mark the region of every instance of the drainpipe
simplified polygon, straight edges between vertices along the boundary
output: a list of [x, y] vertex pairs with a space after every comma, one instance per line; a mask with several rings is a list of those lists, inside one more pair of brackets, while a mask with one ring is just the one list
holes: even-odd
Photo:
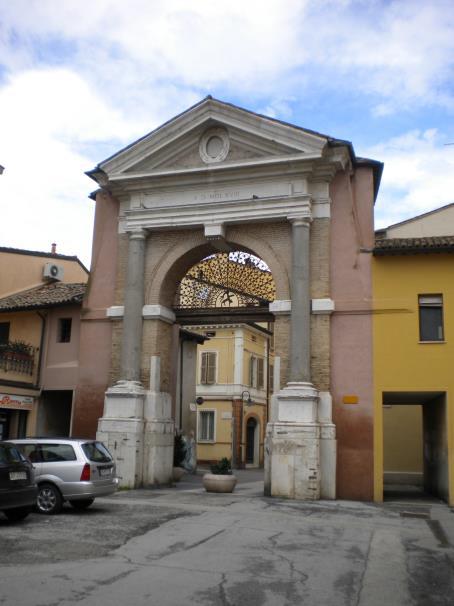
[[[270, 383], [269, 379], [270, 379], [269, 373], [270, 369], [270, 337], [268, 334], [266, 341], [266, 380], [267, 378], [266, 385], [266, 417], [265, 428], [267, 424], [269, 419], [269, 411], [270, 389]], [[268, 330], [269, 328], [269, 322], [268, 324]]]

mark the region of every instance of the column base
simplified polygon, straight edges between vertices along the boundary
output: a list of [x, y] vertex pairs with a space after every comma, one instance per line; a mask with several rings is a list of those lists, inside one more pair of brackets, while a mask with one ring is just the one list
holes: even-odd
[[286, 387], [279, 391], [276, 395], [278, 405], [277, 418], [277, 422], [313, 423], [317, 423], [318, 417], [318, 409], [319, 393], [312, 383], [304, 382], [289, 382]]
[[270, 452], [269, 471], [269, 477], [270, 483], [269, 488], [271, 496], [305, 500], [316, 500], [320, 498], [320, 426], [316, 424], [286, 423], [277, 422], [268, 426], [268, 443]]
[[145, 393], [140, 383], [129, 381], [120, 381], [114, 386], [108, 389], [105, 396], [103, 417], [98, 422], [97, 439], [105, 443], [116, 461], [117, 473], [120, 483], [120, 487], [129, 488], [138, 488], [142, 483], [144, 422], [143, 411]]
[[265, 442], [265, 495], [305, 500], [314, 500], [322, 498], [333, 499], [336, 495], [336, 450], [335, 427], [330, 420], [331, 398], [330, 393], [319, 393], [311, 383], [303, 382], [292, 382], [274, 396], [277, 403], [277, 420], [268, 424]]

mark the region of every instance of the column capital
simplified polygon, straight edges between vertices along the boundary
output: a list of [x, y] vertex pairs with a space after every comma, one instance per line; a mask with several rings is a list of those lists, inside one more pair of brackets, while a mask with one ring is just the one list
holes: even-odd
[[133, 228], [135, 229], [128, 230], [126, 233], [128, 234], [129, 240], [146, 240], [149, 234], [149, 231], [145, 229], [141, 228]]
[[296, 214], [288, 215], [287, 218], [289, 222], [293, 225], [298, 226], [302, 226], [307, 227], [309, 228], [312, 221], [312, 217], [310, 213], [306, 214]]

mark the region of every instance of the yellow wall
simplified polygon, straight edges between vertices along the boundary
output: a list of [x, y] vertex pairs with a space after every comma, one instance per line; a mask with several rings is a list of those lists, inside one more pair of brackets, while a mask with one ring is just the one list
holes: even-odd
[[243, 369], [243, 384], [247, 386], [250, 380], [249, 376], [250, 362], [251, 355], [253, 356], [265, 358], [266, 354], [266, 338], [258, 334], [245, 331], [244, 338], [244, 346]]
[[[374, 437], [374, 495], [376, 500], [381, 500], [383, 492], [382, 476], [383, 470], [383, 418], [382, 395], [384, 391], [441, 391], [447, 394], [448, 451], [449, 467], [449, 502], [454, 505], [454, 375], [452, 368], [454, 357], [454, 255], [444, 254], [417, 254], [374, 257], [373, 264], [374, 299], [374, 398], [375, 402]], [[419, 343], [418, 294], [443, 294], [445, 343]]]
[[[206, 351], [214, 351], [218, 353], [217, 364], [217, 376], [216, 383], [234, 383], [234, 368], [233, 364], [235, 343], [234, 338], [235, 333], [234, 329], [229, 328], [227, 329], [214, 329], [209, 331], [217, 333], [215, 337], [208, 340], [202, 345], [198, 345], [198, 364], [197, 368], [198, 376], [197, 380], [200, 384], [200, 367], [201, 369], [200, 358], [201, 352]], [[198, 331], [203, 333], [208, 331]]]
[[[216, 414], [215, 443], [197, 442], [197, 459], [204, 461], [210, 461], [219, 460], [225, 457], [231, 460], [232, 456], [231, 443], [232, 445], [232, 405], [231, 401], [205, 401], [203, 405], [199, 406], [198, 410], [215, 410]], [[222, 419], [222, 413], [230, 414], [230, 418]]]
[[392, 405], [383, 408], [384, 448], [384, 472], [415, 472], [422, 473], [423, 469], [423, 462], [422, 451], [423, 447], [422, 436], [422, 407], [419, 405]]

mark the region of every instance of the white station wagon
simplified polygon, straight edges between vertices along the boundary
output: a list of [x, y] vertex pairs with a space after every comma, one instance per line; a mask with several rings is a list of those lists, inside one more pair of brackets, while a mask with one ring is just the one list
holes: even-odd
[[27, 438], [10, 440], [9, 442], [16, 444], [20, 452], [32, 462], [35, 472], [35, 478], [38, 485], [37, 506], [38, 511], [44, 514], [56, 514], [61, 510], [64, 501], [68, 501], [75, 509], [84, 509], [90, 506], [96, 497], [108, 495], [115, 492], [118, 487], [118, 479], [116, 475], [116, 467], [113, 458], [103, 443], [98, 441], [70, 438]]

